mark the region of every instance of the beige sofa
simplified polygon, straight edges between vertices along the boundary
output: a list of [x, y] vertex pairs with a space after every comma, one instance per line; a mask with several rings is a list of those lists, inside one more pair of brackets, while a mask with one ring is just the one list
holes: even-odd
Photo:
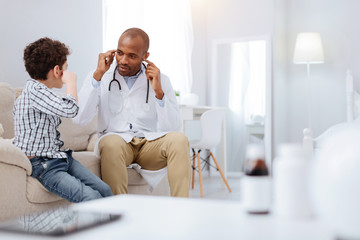
[[[0, 220], [8, 219], [17, 216], [47, 209], [68, 203], [67, 201], [49, 192], [35, 179], [30, 176], [32, 171], [31, 165], [28, 159], [23, 152], [12, 144], [13, 132], [14, 127], [13, 123], [12, 110], [16, 97], [21, 93], [21, 89], [17, 88], [13, 88], [8, 84], [4, 83], [0, 83], [0, 123], [3, 127], [3, 132], [0, 126]], [[73, 156], [96, 175], [100, 177], [100, 161], [93, 152], [94, 145], [97, 139], [96, 128], [96, 119], [86, 126], [75, 125], [70, 119], [63, 119], [59, 129], [61, 134], [61, 138], [65, 143], [64, 148], [69, 147], [75, 151]], [[134, 168], [128, 168], [129, 182], [128, 190], [130, 194], [140, 194], [169, 195], [169, 187], [167, 177], [163, 178], [156, 188], [151, 188], [140, 174]]]

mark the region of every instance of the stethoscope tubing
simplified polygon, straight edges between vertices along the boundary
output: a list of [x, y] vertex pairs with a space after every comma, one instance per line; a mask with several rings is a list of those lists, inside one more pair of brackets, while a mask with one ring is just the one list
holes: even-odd
[[[114, 81], [118, 84], [120, 92], [122, 90], [120, 82], [116, 79], [115, 74], [116, 74], [116, 70], [119, 68], [116, 66], [113, 73], [113, 78], [110, 82], [108, 87], [109, 93], [111, 90], [111, 85]], [[148, 103], [149, 93], [149, 80], [147, 77], [147, 88], [146, 103]], [[143, 62], [143, 66], [145, 67], [146, 70], [146, 66]]]

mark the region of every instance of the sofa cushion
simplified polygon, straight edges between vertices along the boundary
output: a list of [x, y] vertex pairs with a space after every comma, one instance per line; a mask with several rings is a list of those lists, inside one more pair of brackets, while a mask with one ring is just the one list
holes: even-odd
[[101, 176], [100, 169], [100, 159], [97, 157], [96, 156], [94, 152], [90, 151], [82, 151], [80, 152], [73, 152], [73, 158], [80, 162], [81, 164], [87, 168], [92, 172], [99, 177]]
[[0, 85], [0, 110], [1, 108], [0, 115], [0, 122], [3, 126], [4, 132], [2, 136], [3, 138], [7, 138], [9, 139], [14, 137], [14, 125], [12, 112], [14, 104], [15, 98], [15, 91], [9, 84], [1, 82]]
[[69, 148], [75, 151], [82, 151], [87, 149], [90, 138], [90, 136], [94, 134], [96, 131], [96, 118], [93, 119], [89, 124], [85, 125], [80, 125], [73, 123], [72, 119], [66, 118], [61, 118], [62, 122], [59, 127], [58, 129], [60, 133], [60, 139], [65, 142], [64, 143], [63, 149]]
[[47, 203], [62, 200], [62, 198], [56, 195], [49, 192], [37, 179], [30, 176], [27, 176], [26, 189], [26, 196], [29, 202], [34, 203]]
[[89, 141], [86, 151], [94, 151], [94, 149], [98, 139], [98, 137], [97, 133], [95, 133], [91, 135]]

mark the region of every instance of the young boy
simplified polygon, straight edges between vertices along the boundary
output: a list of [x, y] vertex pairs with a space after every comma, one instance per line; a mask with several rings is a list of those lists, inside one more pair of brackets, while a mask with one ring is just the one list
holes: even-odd
[[[67, 57], [69, 54], [69, 50], [63, 43], [47, 38], [42, 38], [26, 46], [24, 53], [24, 57], [25, 67], [32, 79], [28, 80], [21, 94], [15, 103], [13, 112], [14, 118], [15, 137], [13, 143], [21, 149], [28, 157], [32, 165], [32, 177], [37, 178], [44, 187], [53, 193], [72, 202], [80, 202], [104, 197], [113, 195], [110, 187], [99, 178], [73, 158], [71, 150], [62, 151], [61, 148], [64, 144], [60, 139], [60, 134], [57, 129], [61, 122], [60, 117], [72, 118], [76, 116], [78, 112], [76, 81], [76, 76], [74, 73], [67, 71]], [[66, 96], [61, 98], [54, 93], [52, 88], [62, 88], [64, 83], [66, 86]]]

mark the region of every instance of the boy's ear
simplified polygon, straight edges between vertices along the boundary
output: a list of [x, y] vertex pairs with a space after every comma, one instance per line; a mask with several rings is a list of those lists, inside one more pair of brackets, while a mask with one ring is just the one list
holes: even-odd
[[57, 77], [61, 76], [61, 71], [59, 65], [56, 65], [53, 69], [54, 75]]

